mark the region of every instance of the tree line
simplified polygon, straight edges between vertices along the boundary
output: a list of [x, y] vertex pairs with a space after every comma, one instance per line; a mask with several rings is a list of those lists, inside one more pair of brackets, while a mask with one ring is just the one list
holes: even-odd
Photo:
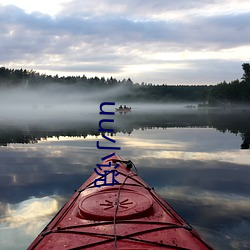
[[228, 83], [225, 81], [214, 86], [211, 90], [211, 92], [208, 99], [210, 104], [219, 104], [223, 102], [226, 103], [250, 103], [250, 65], [249, 63], [246, 63], [242, 64], [243, 73], [241, 80], [235, 80]]
[[89, 78], [84, 75], [80, 76], [64, 76], [60, 77], [57, 75], [54, 76], [45, 74], [41, 74], [33, 70], [19, 69], [11, 69], [3, 67], [0, 67], [0, 87], [12, 87], [35, 88], [52, 84], [63, 84], [65, 85], [79, 88], [83, 91], [87, 91], [97, 89], [100, 91], [106, 89], [111, 89], [115, 87], [122, 87], [126, 90], [119, 94], [119, 100], [124, 101], [140, 101], [159, 102], [182, 101], [201, 102], [214, 106], [230, 103], [250, 103], [250, 64], [246, 63], [242, 64], [243, 74], [242, 78], [228, 82], [224, 81], [215, 85], [169, 85], [165, 84], [159, 85], [154, 85], [151, 83], [134, 83], [130, 78], [121, 80], [111, 77], [106, 79], [103, 77], [91, 77]]

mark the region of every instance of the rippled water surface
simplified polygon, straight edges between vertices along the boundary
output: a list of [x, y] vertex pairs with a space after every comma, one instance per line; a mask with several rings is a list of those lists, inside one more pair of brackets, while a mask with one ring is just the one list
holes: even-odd
[[[250, 134], [249, 110], [191, 110], [166, 108], [162, 108], [155, 111], [149, 110], [140, 111], [139, 108], [127, 114], [117, 114], [109, 118], [115, 119], [112, 125], [115, 131], [112, 137], [122, 149], [116, 152], [125, 159], [131, 159], [137, 167], [140, 176], [150, 185], [180, 214], [216, 249], [250, 249], [250, 152], [249, 148]], [[96, 145], [97, 140], [105, 144], [98, 131], [98, 123], [101, 118], [98, 114], [88, 113], [84, 117], [78, 116], [59, 120], [47, 119], [22, 120], [0, 119], [0, 186], [0, 235], [1, 249], [25, 249], [78, 187], [86, 180], [93, 171], [95, 164], [99, 163], [102, 157], [108, 154], [109, 150], [97, 150]]]

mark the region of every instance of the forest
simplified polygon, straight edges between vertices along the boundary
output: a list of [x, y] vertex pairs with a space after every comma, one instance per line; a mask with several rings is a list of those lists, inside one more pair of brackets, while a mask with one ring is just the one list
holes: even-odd
[[188, 102], [199, 102], [201, 106], [216, 106], [232, 104], [250, 104], [250, 64], [247, 63], [242, 64], [243, 74], [242, 78], [228, 82], [224, 81], [215, 85], [171, 85], [165, 84], [159, 85], [155, 85], [151, 83], [134, 83], [130, 78], [121, 80], [118, 80], [112, 77], [106, 79], [103, 77], [92, 77], [88, 78], [84, 75], [80, 76], [64, 76], [60, 77], [57, 75], [54, 76], [45, 74], [41, 74], [33, 70], [19, 69], [11, 69], [3, 67], [0, 67], [0, 88], [13, 88], [18, 87], [30, 89], [34, 89], [54, 84], [60, 85], [60, 84], [72, 87], [79, 88], [79, 91], [87, 92], [93, 90], [103, 91], [112, 89], [116, 87], [120, 88], [124, 91], [120, 91], [119, 95], [114, 96], [114, 100], [118, 99], [122, 101], [136, 102], [137, 101], [160, 102], [175, 102], [179, 101]]

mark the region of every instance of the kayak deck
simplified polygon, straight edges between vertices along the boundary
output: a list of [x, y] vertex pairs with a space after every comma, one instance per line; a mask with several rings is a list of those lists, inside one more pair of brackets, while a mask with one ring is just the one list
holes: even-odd
[[[203, 241], [197, 232], [186, 222], [149, 186], [134, 172], [130, 169], [131, 165], [130, 161], [123, 161], [117, 154], [113, 154], [113, 156], [103, 161], [99, 166], [107, 166], [109, 163], [112, 169], [113, 166], [113, 172], [109, 172], [105, 177], [99, 176], [95, 171], [86, 182], [76, 191], [72, 197], [38, 236], [28, 249], [121, 249], [151, 249], [213, 249]], [[104, 174], [107, 168], [102, 167], [97, 173]]]

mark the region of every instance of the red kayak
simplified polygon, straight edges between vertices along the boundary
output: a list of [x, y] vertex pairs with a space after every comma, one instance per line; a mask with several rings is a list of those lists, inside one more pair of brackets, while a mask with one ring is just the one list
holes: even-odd
[[104, 249], [121, 249], [125, 250], [140, 249], [190, 249], [194, 250], [203, 249], [212, 249], [189, 224], [174, 211], [172, 207], [168, 204], [132, 170], [134, 164], [130, 161], [124, 161], [117, 154], [113, 153], [108, 156], [103, 158], [103, 162], [97, 165], [94, 172], [90, 177], [76, 192], [32, 243], [28, 249]]

